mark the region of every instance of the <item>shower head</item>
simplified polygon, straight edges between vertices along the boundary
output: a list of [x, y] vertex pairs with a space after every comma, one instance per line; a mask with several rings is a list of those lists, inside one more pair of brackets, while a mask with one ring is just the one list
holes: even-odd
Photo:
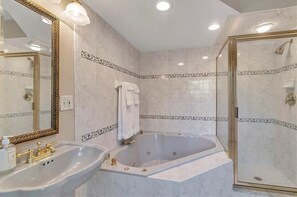
[[293, 39], [290, 39], [290, 40], [284, 43], [279, 47], [275, 50], [275, 54], [282, 55], [285, 49], [286, 44], [290, 43], [291, 45], [293, 43]]
[[34, 65], [34, 61], [29, 57], [27, 57], [27, 59], [31, 64], [32, 68]]

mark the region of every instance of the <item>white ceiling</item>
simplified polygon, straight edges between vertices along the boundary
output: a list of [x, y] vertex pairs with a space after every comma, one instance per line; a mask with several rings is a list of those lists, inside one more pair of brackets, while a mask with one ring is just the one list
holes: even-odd
[[169, 0], [173, 3], [173, 8], [167, 12], [163, 13], [156, 10], [155, 7], [157, 0], [84, 0], [86, 4], [90, 6], [95, 11], [107, 22], [111, 25], [133, 45], [142, 52], [199, 47], [209, 46], [214, 44], [220, 31], [209, 31], [208, 26], [213, 23], [218, 23], [222, 26], [229, 15], [239, 14], [234, 9], [228, 6], [219, 0]]

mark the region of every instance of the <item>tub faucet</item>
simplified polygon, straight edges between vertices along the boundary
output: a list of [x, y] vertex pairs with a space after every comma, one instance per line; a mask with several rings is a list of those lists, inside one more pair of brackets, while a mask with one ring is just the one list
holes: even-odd
[[135, 141], [135, 139], [133, 135], [131, 138], [127, 139], [123, 139], [122, 142], [123, 145], [129, 145], [134, 143]]

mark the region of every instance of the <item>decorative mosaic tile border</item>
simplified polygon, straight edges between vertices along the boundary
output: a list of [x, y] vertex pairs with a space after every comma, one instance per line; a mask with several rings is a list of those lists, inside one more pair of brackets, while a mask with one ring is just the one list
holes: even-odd
[[140, 115], [140, 119], [154, 119], [171, 120], [193, 120], [210, 121], [215, 121], [216, 119], [216, 117], [206, 117], [190, 116], [180, 116], [164, 115]]
[[12, 118], [19, 117], [28, 116], [32, 116], [33, 114], [33, 112], [19, 112], [21, 113], [17, 113], [5, 114], [0, 114], [0, 118]]
[[[33, 116], [33, 112], [19, 112], [21, 113], [16, 113], [4, 114], [0, 114], [0, 119], [3, 118], [13, 118], [27, 116]], [[47, 114], [52, 112], [49, 110], [43, 110], [45, 111], [40, 111], [40, 114]]]
[[[169, 74], [147, 75], [140, 75], [131, 71], [127, 69], [110, 62], [99, 57], [97, 57], [85, 51], [81, 51], [81, 57], [96, 63], [113, 69], [118, 71], [129, 75], [140, 79], [162, 79], [183, 78], [188, 78], [207, 77], [224, 76], [228, 76], [228, 72], [221, 72], [215, 73], [217, 72], [201, 73], [195, 73], [173, 74]], [[289, 65], [277, 69], [267, 70], [245, 71], [238, 71], [238, 75], [244, 76], [245, 75], [269, 75], [276, 74], [287, 71], [297, 68], [297, 63]]]
[[[21, 72], [9, 71], [0, 70], [0, 74], [3, 75], [16, 76], [20, 77], [33, 78], [33, 74], [25, 73]], [[50, 80], [51, 78], [51, 76], [40, 76], [41, 79]]]
[[40, 76], [40, 79], [49, 80], [51, 80], [52, 77], [50, 76]]
[[[214, 72], [204, 73], [192, 73], [176, 74], [172, 74], [150, 75], [140, 75], [131, 71], [127, 69], [105, 60], [99, 57], [97, 57], [85, 51], [81, 51], [81, 57], [96, 63], [113, 69], [118, 71], [132, 76], [141, 79], [165, 79], [184, 78], [205, 77], [226, 76], [228, 76], [228, 72], [217, 72], [219, 73]], [[280, 68], [270, 70], [266, 70], [244, 71], [238, 71], [238, 75], [269, 75], [276, 74], [287, 71], [297, 68], [297, 64], [292, 64], [290, 65], [284, 66]]]
[[239, 118], [238, 122], [254, 123], [267, 123], [274, 124], [285, 127], [290, 129], [297, 130], [297, 125], [290, 123], [274, 119], [270, 119], [254, 118]]
[[297, 68], [297, 63], [295, 64], [287, 65], [283, 67], [275, 69], [269, 70], [264, 70], [248, 71], [238, 71], [238, 75], [269, 75], [276, 74], [284, 72], [295, 69]]
[[228, 74], [228, 72], [223, 72], [215, 73], [217, 72], [203, 73], [192, 73], [176, 74], [172, 74], [152, 75], [140, 75], [131, 71], [127, 69], [117, 65], [113, 63], [91, 54], [85, 51], [81, 51], [81, 57], [83, 58], [104, 66], [111, 68], [118, 71], [129, 75], [140, 79], [156, 79], [163, 78], [161, 79], [176, 78], [185, 78], [204, 77], [208, 77], [223, 76], [227, 76]]
[[153, 75], [140, 75], [140, 79], [157, 79], [161, 78], [161, 79], [178, 78], [189, 78], [206, 77], [224, 76], [228, 76], [228, 73], [226, 72], [222, 72], [218, 73], [214, 72], [209, 72], [211, 73], [193, 73], [175, 74], [171, 74]]
[[5, 75], [19, 76], [20, 77], [33, 78], [33, 74], [26, 73], [20, 72], [10, 71], [0, 70], [0, 74]]
[[[208, 117], [188, 116], [179, 116], [161, 115], [140, 115], [140, 119], [145, 119], [164, 120], [191, 120], [210, 121], [228, 121], [228, 118], [224, 117]], [[253, 118], [252, 118], [239, 118], [238, 120], [239, 122], [256, 123], [269, 123], [278, 125], [291, 129], [297, 130], [297, 125], [274, 119]]]
[[94, 138], [98, 137], [103, 134], [106, 133], [107, 133], [114, 130], [118, 128], [118, 124], [116, 122], [116, 124], [103, 128], [97, 130], [89, 133], [87, 133], [83, 135], [82, 134], [81, 141], [84, 142], [85, 142]]
[[139, 74], [133, 72], [125, 68], [119, 66], [115, 64], [105, 60], [99, 57], [97, 57], [85, 51], [81, 51], [81, 57], [83, 58], [91, 61], [106, 67], [108, 67], [118, 71], [132, 76], [140, 79]]

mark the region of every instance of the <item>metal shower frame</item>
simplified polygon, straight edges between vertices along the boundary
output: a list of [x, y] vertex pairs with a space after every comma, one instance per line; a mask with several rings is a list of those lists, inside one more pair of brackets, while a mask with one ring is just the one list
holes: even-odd
[[227, 40], [224, 44], [220, 50], [218, 55], [216, 58], [216, 72], [218, 72], [218, 60], [220, 55], [226, 46], [228, 47], [228, 149], [227, 153], [233, 161], [234, 165], [234, 186], [238, 188], [258, 190], [268, 192], [275, 192], [285, 194], [290, 194], [297, 195], [297, 188], [278, 186], [265, 184], [261, 184], [239, 181], [238, 178], [238, 129], [237, 122], [238, 124], [237, 111], [237, 89], [236, 91], [237, 83], [237, 44], [241, 42], [255, 41], [260, 40], [269, 40], [276, 39], [297, 37], [297, 30], [289, 30], [287, 31], [283, 31], [267, 33], [255, 34], [238, 35], [234, 36], [229, 36]]

